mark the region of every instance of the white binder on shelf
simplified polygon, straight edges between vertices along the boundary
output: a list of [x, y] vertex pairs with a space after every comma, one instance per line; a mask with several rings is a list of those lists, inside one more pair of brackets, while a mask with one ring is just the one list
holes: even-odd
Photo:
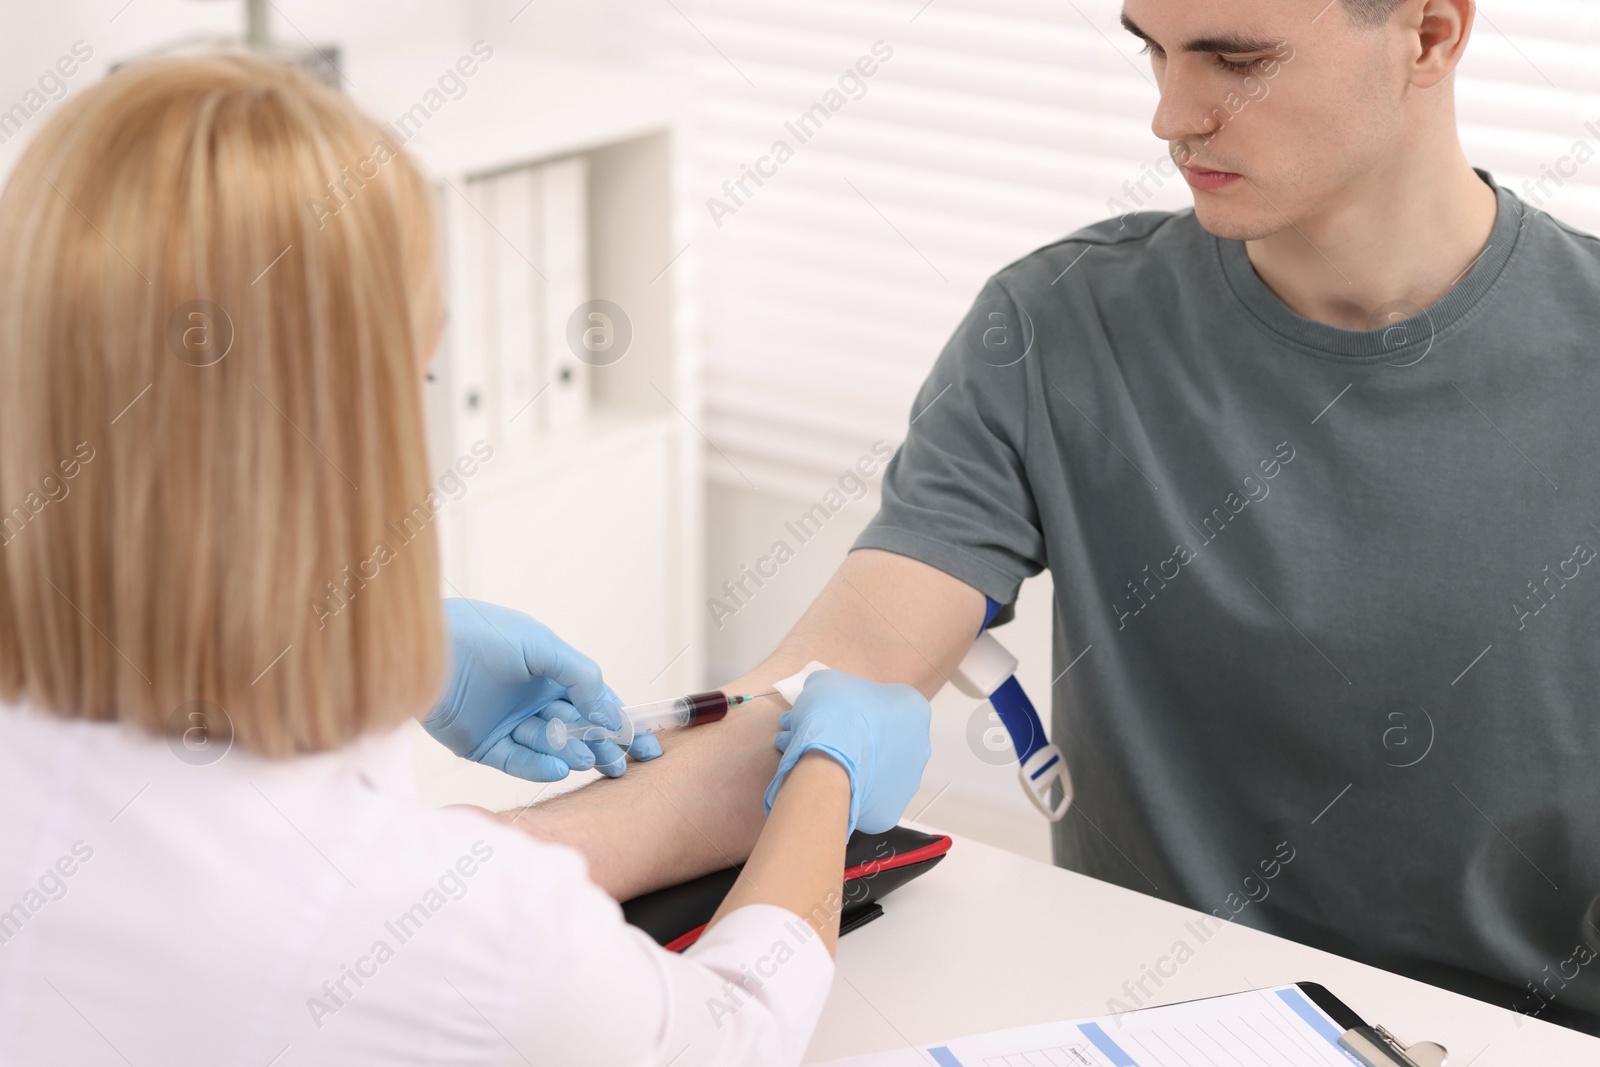
[[467, 423], [481, 423], [490, 444], [533, 447], [542, 435], [582, 425], [588, 418], [590, 401], [589, 367], [567, 345], [567, 322], [588, 297], [587, 167], [582, 157], [518, 167], [467, 181], [461, 264], [467, 316], [460, 333], [467, 351], [458, 354], [456, 367], [461, 373], [457, 415]]
[[483, 188], [485, 211], [499, 232], [488, 234], [482, 314], [491, 384], [490, 408], [492, 424], [505, 443], [530, 443], [538, 430], [535, 400], [538, 388], [540, 328], [544, 304], [537, 297], [544, 286], [539, 258], [540, 227], [537, 208], [539, 177], [536, 168], [524, 167], [472, 183]]
[[548, 382], [548, 390], [539, 402], [545, 431], [573, 429], [587, 420], [590, 407], [590, 366], [574, 351], [569, 339], [568, 323], [590, 297], [588, 284], [587, 163], [581, 156], [541, 165], [540, 227], [546, 283], [543, 288], [541, 385]]

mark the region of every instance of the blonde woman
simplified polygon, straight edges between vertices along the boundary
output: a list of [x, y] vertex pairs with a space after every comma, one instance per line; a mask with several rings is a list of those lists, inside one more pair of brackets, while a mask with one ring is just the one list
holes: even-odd
[[[529, 618], [484, 604], [452, 603], [449, 642], [431, 526], [400, 543], [385, 528], [428, 496], [420, 389], [442, 316], [428, 188], [409, 159], [344, 100], [291, 70], [237, 56], [129, 66], [64, 106], [23, 154], [0, 201], [0, 728], [0, 1062], [20, 1064], [754, 1064], [798, 1062], [831, 980], [844, 841], [859, 817], [879, 825], [900, 815], [927, 755], [927, 703], [910, 689], [816, 674], [789, 714], [765, 832], [714, 924], [691, 953], [670, 955], [623, 922], [617, 904], [588, 879], [583, 856], [470, 810], [431, 810], [416, 800], [403, 721], [419, 714], [459, 750], [530, 778], [597, 761], [620, 773], [621, 753], [551, 751], [540, 730], [549, 717], [616, 716], [598, 668]], [[333, 220], [308, 212], [306, 199], [361, 160], [370, 175]], [[327, 582], [380, 551], [383, 567], [335, 612], [326, 610]]]

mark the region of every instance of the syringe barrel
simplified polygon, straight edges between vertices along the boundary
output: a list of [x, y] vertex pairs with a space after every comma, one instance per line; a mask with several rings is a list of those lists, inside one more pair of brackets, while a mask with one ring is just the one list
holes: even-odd
[[726, 716], [730, 703], [728, 696], [719, 690], [624, 707], [620, 709], [633, 721], [635, 731], [639, 733], [653, 733], [677, 729], [719, 720]]
[[688, 698], [675, 698], [626, 707], [621, 710], [633, 721], [635, 733], [653, 733], [686, 727], [692, 724], [692, 706]]

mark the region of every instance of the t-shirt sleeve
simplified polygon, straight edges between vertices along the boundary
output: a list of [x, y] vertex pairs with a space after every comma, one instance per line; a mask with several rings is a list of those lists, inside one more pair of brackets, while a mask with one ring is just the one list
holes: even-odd
[[991, 279], [943, 350], [914, 403], [906, 441], [889, 464], [883, 481], [882, 508], [853, 546], [885, 550], [919, 560], [952, 575], [1001, 603], [1012, 602], [1022, 581], [1040, 572], [1045, 564], [1045, 547], [1037, 507], [1025, 471], [1029, 384], [1038, 355], [1033, 320], [997, 279]]
[[799, 1063], [826, 1002], [835, 964], [817, 934], [798, 916], [775, 906], [753, 904], [728, 914], [685, 954], [670, 953], [623, 919], [619, 905], [588, 879], [582, 858], [566, 849], [540, 848], [542, 876], [527, 925], [536, 930], [541, 978], [531, 993], [514, 1044], [546, 1053], [549, 1063], [599, 1063], [648, 1067], [790, 1067]]

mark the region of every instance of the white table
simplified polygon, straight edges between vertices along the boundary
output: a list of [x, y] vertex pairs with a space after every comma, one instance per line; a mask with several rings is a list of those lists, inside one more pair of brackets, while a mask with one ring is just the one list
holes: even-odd
[[1195, 952], [1159, 990], [1147, 978], [1148, 1006], [1297, 981], [1320, 981], [1368, 1021], [1386, 1026], [1404, 1041], [1434, 1040], [1450, 1048], [1449, 1067], [1598, 1067], [1600, 1040], [1251, 929], [1226, 923], [1202, 945], [1187, 924], [1198, 920], [1200, 913], [959, 837], [942, 864], [885, 899], [883, 917], [840, 939], [836, 982], [805, 1062], [933, 1043], [980, 1032], [1109, 1013], [1108, 997], [1127, 998], [1122, 987], [1185, 939]]

